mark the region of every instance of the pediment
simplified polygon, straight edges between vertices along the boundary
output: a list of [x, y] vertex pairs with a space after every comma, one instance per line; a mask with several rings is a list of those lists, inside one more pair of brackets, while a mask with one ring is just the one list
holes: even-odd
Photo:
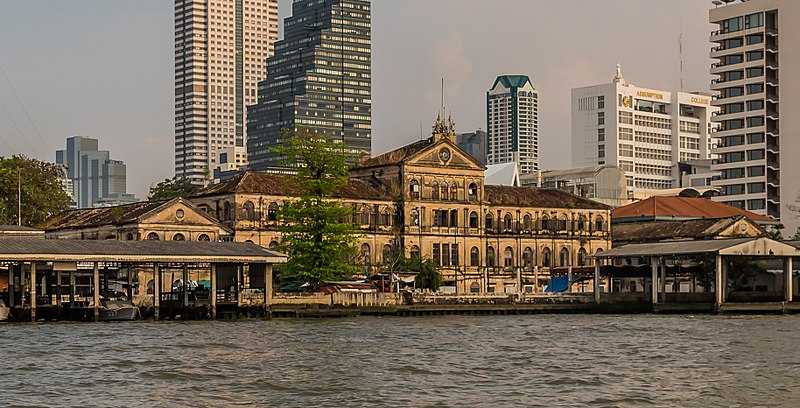
[[144, 215], [139, 219], [139, 223], [146, 224], [192, 225], [199, 225], [218, 226], [218, 223], [192, 206], [182, 200], [174, 200], [166, 203], [162, 206]]
[[461, 149], [448, 138], [443, 137], [439, 141], [417, 153], [406, 161], [406, 165], [439, 168], [449, 168], [466, 170], [483, 171], [485, 167]]

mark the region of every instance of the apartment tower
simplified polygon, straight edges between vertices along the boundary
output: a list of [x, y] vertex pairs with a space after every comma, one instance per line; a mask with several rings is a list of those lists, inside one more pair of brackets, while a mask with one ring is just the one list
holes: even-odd
[[721, 109], [715, 120], [720, 123], [720, 146], [714, 151], [720, 156], [712, 168], [721, 172], [721, 179], [713, 183], [721, 188], [721, 195], [716, 200], [761, 214], [768, 215], [784, 224], [789, 236], [797, 230], [800, 211], [800, 162], [797, 158], [800, 148], [800, 82], [796, 73], [800, 72], [800, 49], [796, 46], [800, 35], [800, 2], [793, 0], [753, 0], [749, 1], [716, 1], [708, 20], [718, 28], [709, 36], [712, 43], [711, 57], [715, 60], [710, 71], [715, 76], [710, 87], [718, 96], [712, 103]]
[[209, 181], [219, 162], [219, 150], [234, 148], [240, 158], [237, 165], [246, 165], [246, 106], [256, 103], [258, 82], [266, 78], [265, 59], [273, 53], [273, 46], [278, 37], [278, 0], [175, 0], [175, 176], [191, 179], [194, 184], [202, 185]]
[[628, 199], [646, 198], [655, 190], [673, 188], [677, 163], [686, 161], [711, 158], [711, 151], [714, 146], [712, 115], [717, 109], [711, 106], [712, 97], [708, 94], [664, 91], [635, 86], [623, 78], [621, 69], [618, 65], [616, 75], [610, 83], [572, 89], [572, 167], [616, 166], [625, 174]]
[[520, 174], [529, 174], [539, 169], [539, 130], [538, 109], [539, 93], [527, 75], [504, 75], [496, 78], [495, 82], [487, 93], [487, 126], [488, 142], [486, 148], [486, 163], [491, 165], [512, 162], [517, 162]]
[[276, 44], [276, 54], [267, 60], [268, 78], [259, 84], [258, 103], [248, 109], [248, 152], [249, 168], [257, 170], [279, 169], [288, 164], [274, 151], [274, 147], [282, 142], [281, 137], [283, 130], [304, 131], [323, 135], [342, 142], [349, 163], [354, 163], [362, 156], [371, 154], [371, 3], [366, 0], [293, 0], [292, 15], [285, 20], [284, 38]]

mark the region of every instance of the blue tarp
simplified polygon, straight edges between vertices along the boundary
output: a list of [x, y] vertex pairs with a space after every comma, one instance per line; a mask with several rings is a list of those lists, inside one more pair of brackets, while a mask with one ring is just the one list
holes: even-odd
[[559, 293], [567, 291], [569, 284], [569, 276], [552, 276], [550, 282], [550, 284], [543, 290], [547, 293]]

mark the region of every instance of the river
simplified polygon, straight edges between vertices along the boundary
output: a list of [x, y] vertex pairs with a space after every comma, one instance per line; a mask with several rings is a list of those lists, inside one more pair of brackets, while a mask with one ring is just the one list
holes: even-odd
[[525, 316], [451, 316], [410, 318], [288, 319], [211, 322], [67, 323], [0, 325], [0, 406], [91, 406], [114, 407], [145, 406], [282, 406], [329, 407], [430, 406], [701, 407], [800, 406], [800, 316], [684, 316], [531, 315]]

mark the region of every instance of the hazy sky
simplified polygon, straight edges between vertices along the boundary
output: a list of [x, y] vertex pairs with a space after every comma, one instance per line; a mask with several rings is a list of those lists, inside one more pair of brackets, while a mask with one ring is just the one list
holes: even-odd
[[[541, 154], [543, 168], [569, 168], [570, 88], [610, 81], [619, 62], [627, 79], [641, 86], [676, 90], [680, 84], [678, 38], [683, 29], [686, 90], [706, 90], [710, 81], [707, 11], [712, 2], [698, 0], [373, 0], [373, 155], [418, 139], [421, 123], [427, 137], [440, 102], [441, 76], [446, 78], [446, 104], [461, 132], [485, 127], [485, 92], [499, 73], [528, 74], [540, 90]], [[173, 0], [30, 0], [6, 2], [0, 15], [0, 155], [22, 153], [51, 161], [70, 134], [100, 138], [101, 148], [111, 150], [113, 158], [128, 162], [128, 189], [143, 199], [150, 184], [173, 174]], [[281, 19], [290, 13], [290, 0], [280, 0]]]

